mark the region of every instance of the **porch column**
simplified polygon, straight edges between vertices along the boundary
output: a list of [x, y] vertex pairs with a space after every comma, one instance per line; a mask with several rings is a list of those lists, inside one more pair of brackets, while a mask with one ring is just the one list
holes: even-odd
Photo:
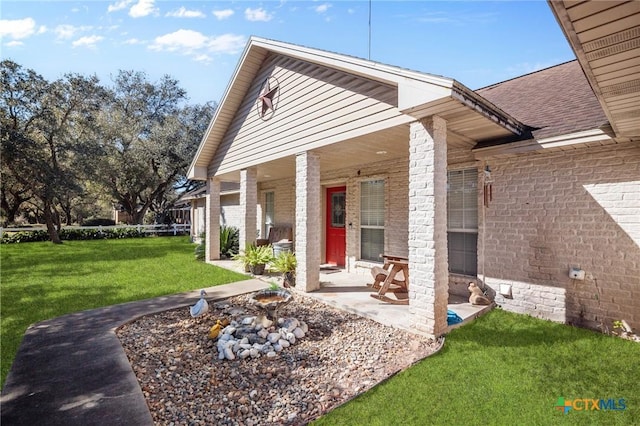
[[205, 229], [206, 233], [205, 240], [205, 259], [208, 261], [220, 259], [220, 213], [221, 209], [220, 202], [220, 181], [215, 178], [207, 178], [206, 215]]
[[319, 275], [320, 270], [321, 216], [320, 167], [318, 155], [310, 152], [304, 152], [296, 156], [296, 211], [295, 215], [296, 225], [296, 234], [295, 249], [297, 262], [296, 275], [296, 286], [303, 291], [309, 292], [320, 288]]
[[443, 334], [447, 326], [448, 280], [447, 223], [446, 201], [447, 191], [447, 156], [446, 121], [438, 116], [433, 117], [410, 124], [409, 165], [409, 268], [410, 284], [409, 288], [410, 310], [413, 314], [413, 326], [418, 330], [437, 337]]
[[240, 210], [242, 225], [239, 231], [239, 249], [244, 250], [247, 244], [255, 244], [256, 240], [257, 224], [256, 215], [257, 217], [257, 170], [254, 168], [240, 170]]

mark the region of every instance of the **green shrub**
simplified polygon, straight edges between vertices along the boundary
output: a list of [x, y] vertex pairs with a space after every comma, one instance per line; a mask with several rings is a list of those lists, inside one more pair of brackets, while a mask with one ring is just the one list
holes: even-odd
[[206, 251], [206, 234], [202, 232], [199, 236], [200, 240], [194, 251], [195, 259], [199, 261], [205, 261]]
[[105, 218], [91, 218], [84, 221], [83, 220], [82, 226], [111, 226], [116, 225], [115, 221], [111, 219]]
[[[59, 236], [61, 240], [71, 241], [72, 240], [89, 240], [110, 239], [139, 238], [147, 236], [144, 232], [140, 232], [134, 228], [119, 228], [115, 229], [63, 229], [59, 231]], [[4, 232], [0, 243], [5, 244], [44, 241], [50, 240], [47, 230], [39, 230], [36, 231]]]
[[8, 244], [26, 242], [30, 242], [47, 241], [50, 239], [47, 230], [39, 230], [36, 231], [4, 232], [2, 236], [1, 243], [4, 244]]
[[237, 227], [229, 226], [222, 226], [220, 229], [220, 251], [221, 255], [228, 257], [232, 257], [239, 252], [239, 230]]

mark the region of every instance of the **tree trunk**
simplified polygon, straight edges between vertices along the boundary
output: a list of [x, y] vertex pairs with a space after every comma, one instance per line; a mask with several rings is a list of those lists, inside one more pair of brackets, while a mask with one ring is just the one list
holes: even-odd
[[44, 204], [44, 216], [45, 222], [50, 239], [53, 244], [63, 244], [60, 238], [54, 222], [54, 216], [51, 207], [51, 203], [49, 200], [45, 200]]

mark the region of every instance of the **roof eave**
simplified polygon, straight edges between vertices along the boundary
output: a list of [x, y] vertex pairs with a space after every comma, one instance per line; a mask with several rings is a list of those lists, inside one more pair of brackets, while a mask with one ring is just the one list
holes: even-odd
[[610, 133], [610, 129], [606, 128], [599, 128], [537, 139], [532, 138], [516, 142], [477, 147], [472, 150], [476, 159], [482, 159], [492, 157], [516, 155], [534, 151], [574, 148], [585, 146], [596, 143], [602, 145], [604, 144], [617, 143]]

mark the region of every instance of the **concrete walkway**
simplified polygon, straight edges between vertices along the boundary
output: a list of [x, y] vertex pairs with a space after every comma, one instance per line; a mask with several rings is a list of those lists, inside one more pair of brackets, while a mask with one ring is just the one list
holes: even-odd
[[[143, 316], [184, 306], [185, 316], [189, 315], [187, 306], [192, 305], [199, 299], [199, 289], [196, 291], [110, 306], [71, 314], [34, 324], [26, 332], [0, 396], [0, 425], [145, 425], [153, 425], [152, 418], [134, 372], [115, 333], [116, 328]], [[386, 304], [370, 297], [371, 290], [366, 287], [367, 277], [338, 271], [320, 274], [321, 289], [306, 295], [338, 308], [375, 320], [385, 325], [414, 332], [408, 306]], [[252, 279], [206, 289], [210, 301], [222, 299], [267, 288], [270, 282], [281, 281], [278, 276], [264, 276], [262, 280]], [[449, 307], [461, 316], [465, 324], [492, 308], [471, 306], [468, 302], [450, 297]], [[228, 261], [217, 261], [216, 265], [233, 270], [237, 265]]]
[[[194, 304], [199, 298], [199, 290], [191, 292], [110, 306], [71, 314], [34, 324], [26, 332], [0, 396], [0, 422], [1, 426], [18, 425], [153, 425], [152, 418], [137, 380], [118, 338], [115, 333], [115, 329], [142, 316], [185, 306], [185, 315], [189, 315], [186, 306]], [[207, 288], [208, 300], [222, 299], [268, 287], [268, 283], [254, 279], [230, 284]]]

